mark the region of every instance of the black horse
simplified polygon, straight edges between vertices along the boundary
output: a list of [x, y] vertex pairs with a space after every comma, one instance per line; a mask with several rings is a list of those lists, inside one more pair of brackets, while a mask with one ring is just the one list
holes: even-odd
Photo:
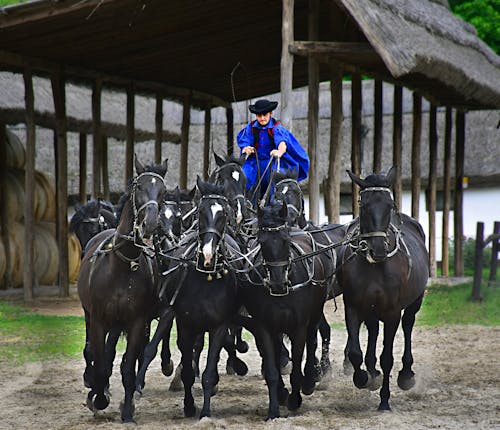
[[106, 349], [105, 342], [107, 333], [119, 331], [127, 333], [127, 344], [121, 367], [122, 379], [125, 390], [125, 397], [121, 412], [122, 422], [133, 422], [133, 395], [135, 388], [135, 367], [147, 341], [148, 327], [157, 310], [158, 297], [156, 268], [154, 260], [150, 254], [155, 255], [149, 242], [157, 228], [161, 204], [165, 199], [166, 188], [164, 178], [166, 171], [166, 163], [161, 166], [143, 166], [136, 157], [135, 164], [137, 175], [128, 189], [117, 229], [104, 231], [89, 241], [82, 263], [78, 283], [78, 292], [85, 315], [87, 339], [84, 354], [86, 361], [86, 374], [91, 388], [87, 398], [87, 405], [92, 410], [103, 410], [109, 405], [109, 397], [105, 390], [109, 384], [114, 348]]
[[[315, 355], [317, 344], [317, 327], [321, 317], [329, 283], [332, 282], [335, 268], [323, 253], [310, 254], [317, 250], [316, 246], [310, 235], [302, 230], [289, 228], [287, 224], [287, 209], [286, 202], [276, 201], [270, 206], [258, 211], [259, 228], [256, 243], [250, 243], [249, 248], [258, 250], [254, 254], [252, 265], [246, 275], [240, 275], [240, 297], [252, 318], [242, 321], [253, 333], [263, 360], [264, 376], [268, 387], [269, 397], [268, 419], [279, 418], [279, 404], [286, 404], [290, 410], [297, 410], [302, 402], [300, 391], [310, 395], [314, 390], [316, 380]], [[282, 334], [286, 334], [290, 339], [292, 347], [292, 369], [290, 377], [292, 391], [289, 396], [279, 370], [279, 365]], [[304, 374], [302, 372], [302, 356], [307, 344], [307, 350]]]
[[[425, 236], [421, 226], [416, 220], [398, 212], [391, 194], [391, 188], [396, 178], [396, 168], [392, 167], [388, 174], [374, 174], [362, 179], [348, 171], [349, 176], [360, 188], [360, 215], [349, 227], [347, 233], [350, 243], [339, 255], [337, 277], [343, 292], [346, 325], [348, 333], [348, 357], [354, 368], [353, 381], [357, 388], [370, 387], [370, 381], [378, 376], [379, 372], [375, 369], [376, 361], [375, 351], [379, 320], [384, 322], [384, 345], [380, 360], [383, 373], [379, 410], [390, 410], [389, 399], [389, 379], [393, 364], [393, 341], [404, 309], [402, 321], [405, 343], [403, 358], [403, 367], [398, 376], [398, 385], [405, 390], [414, 386], [414, 373], [411, 368], [413, 361], [411, 350], [411, 336], [416, 314], [420, 308], [429, 274], [428, 265], [428, 255], [425, 245]], [[369, 335], [365, 363], [368, 373], [361, 369], [363, 358], [359, 340], [359, 328], [363, 320], [367, 326]]]
[[75, 212], [70, 221], [69, 226], [69, 232], [76, 235], [80, 243], [83, 256], [86, 245], [90, 239], [99, 233], [107, 229], [116, 228], [118, 221], [112, 204], [104, 200], [98, 199], [89, 201], [83, 205], [75, 205]]

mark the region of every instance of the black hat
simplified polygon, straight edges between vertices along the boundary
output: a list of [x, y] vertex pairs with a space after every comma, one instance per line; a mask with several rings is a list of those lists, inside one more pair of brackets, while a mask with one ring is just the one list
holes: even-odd
[[278, 102], [276, 101], [271, 101], [264, 99], [260, 99], [262, 100], [258, 100], [255, 104], [251, 105], [249, 105], [249, 109], [251, 113], [258, 114], [266, 114], [266, 113], [274, 111], [274, 109], [278, 106]]

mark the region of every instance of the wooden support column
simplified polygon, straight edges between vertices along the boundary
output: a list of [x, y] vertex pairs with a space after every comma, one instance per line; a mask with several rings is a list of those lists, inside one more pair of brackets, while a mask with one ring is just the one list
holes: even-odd
[[429, 258], [430, 276], [435, 278], [437, 273], [436, 262], [436, 205], [437, 183], [437, 151], [438, 145], [437, 122], [437, 109], [435, 105], [431, 105], [429, 116], [429, 168], [428, 191], [428, 206], [429, 228], [428, 236], [429, 244]]
[[96, 79], [93, 84], [92, 99], [93, 135], [93, 148], [92, 155], [93, 153], [92, 170], [92, 181], [93, 185], [92, 190], [92, 198], [96, 199], [101, 196], [101, 156], [100, 158], [101, 151], [100, 147], [102, 142], [102, 128], [101, 109], [102, 87], [102, 79]]
[[227, 153], [228, 155], [232, 155], [234, 151], [233, 145], [234, 139], [234, 115], [232, 107], [228, 107], [227, 109], [226, 107], [227, 130]]
[[87, 135], [84, 133], [80, 133], [79, 136], [79, 201], [82, 205], [86, 203], [87, 199], [87, 192], [86, 188], [87, 182]]
[[162, 160], [162, 148], [163, 126], [163, 99], [161, 95], [157, 93], [156, 98], [155, 123], [155, 164], [161, 164]]
[[464, 276], [463, 245], [463, 191], [464, 169], [465, 139], [465, 112], [456, 110], [456, 141], [455, 164], [455, 182], [454, 205], [454, 272], [455, 276]]
[[294, 41], [294, 0], [282, 0], [282, 39], [280, 88], [281, 92], [281, 121], [291, 132], [293, 129], [293, 114], [292, 93], [293, 71], [293, 56], [289, 51], [289, 47]]
[[35, 279], [34, 266], [34, 201], [35, 179], [35, 156], [36, 148], [34, 112], [34, 93], [33, 86], [32, 71], [30, 66], [26, 66], [24, 70], [25, 103], [26, 115], [26, 153], [25, 176], [25, 182], [24, 186], [25, 190], [24, 223], [24, 262], [23, 275], [24, 301], [32, 301], [34, 296], [33, 291]]
[[108, 138], [106, 135], [102, 135], [101, 152], [102, 179], [103, 191], [103, 197], [106, 201], [110, 201], [109, 173], [108, 164]]
[[402, 101], [402, 97], [403, 87], [395, 85], [394, 88], [394, 107], [393, 140], [393, 165], [397, 165], [397, 178], [394, 187], [394, 200], [398, 208], [401, 208], [402, 204], [402, 168], [403, 170], [402, 161], [402, 126], [403, 116], [402, 112], [403, 108]]
[[60, 295], [63, 297], [69, 297], [69, 280], [68, 251], [67, 186], [67, 151], [66, 126], [65, 81], [58, 70], [51, 77], [55, 111], [57, 142], [57, 169], [58, 173], [57, 184], [57, 193], [58, 230], [59, 266], [59, 279]]
[[[351, 134], [351, 170], [355, 175], [359, 176], [361, 172], [361, 138], [362, 116], [362, 88], [361, 75], [356, 73], [352, 74], [351, 83], [351, 117], [352, 121]], [[359, 215], [359, 205], [358, 201], [359, 197], [359, 187], [352, 182], [352, 205], [353, 219]]]
[[183, 115], [181, 129], [181, 141], [180, 164], [180, 175], [179, 184], [181, 189], [186, 189], [187, 187], [188, 154], [189, 132], [190, 120], [191, 98], [190, 96], [185, 96], [183, 103]]
[[[319, 117], [319, 61], [310, 56], [308, 60], [308, 154], [310, 159], [309, 178], [309, 219], [315, 224], [319, 224], [319, 198], [320, 194], [319, 187], [318, 155]], [[319, 22], [319, 0], [309, 0], [308, 27], [308, 34], [309, 40], [317, 40], [319, 32], [318, 26]]]
[[209, 107], [205, 109], [204, 128], [204, 136], [203, 159], [203, 178], [206, 182], [209, 176], [209, 172], [210, 160], [209, 161], [210, 153], [210, 146], [211, 124], [211, 108]]
[[380, 173], [382, 168], [382, 159], [383, 137], [383, 82], [379, 80], [374, 80], [374, 136], [373, 167], [373, 173]]
[[419, 207], [421, 184], [421, 141], [422, 119], [422, 97], [418, 94], [414, 92], [413, 95], [413, 117], [412, 140], [411, 176], [411, 187], [412, 191], [411, 196], [411, 216], [418, 220], [419, 218]]
[[451, 163], [452, 121], [452, 107], [446, 107], [445, 125], [444, 148], [443, 190], [443, 203], [442, 226], [442, 276], [445, 277], [449, 276], [449, 218], [451, 194]]
[[6, 125], [0, 121], [0, 227], [1, 239], [3, 243], [5, 252], [5, 273], [3, 278], [0, 282], [1, 285], [3, 280], [2, 288], [9, 289], [12, 287], [12, 267], [10, 251], [9, 230], [9, 217], [8, 208], [5, 203], [6, 195], [6, 186], [7, 188], [6, 179], [6, 152], [7, 142]]
[[126, 141], [125, 162], [126, 169], [125, 176], [125, 190], [127, 187], [128, 181], [134, 177], [134, 151], [135, 129], [135, 93], [134, 88], [132, 85], [127, 88], [127, 102], [126, 125], [126, 129], [127, 137]]
[[340, 194], [341, 172], [341, 157], [342, 137], [343, 107], [342, 74], [338, 72], [333, 72], [330, 84], [331, 106], [330, 150], [328, 170], [328, 175], [326, 185], [324, 192], [325, 196], [325, 207], [327, 212], [329, 223], [340, 223]]

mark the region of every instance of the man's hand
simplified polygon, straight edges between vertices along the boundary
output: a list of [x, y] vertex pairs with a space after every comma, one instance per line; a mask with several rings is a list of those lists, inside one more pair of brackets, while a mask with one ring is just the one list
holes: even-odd
[[255, 148], [251, 146], [247, 146], [243, 148], [242, 151], [243, 154], [250, 155], [254, 153], [255, 152]]
[[286, 151], [286, 144], [283, 140], [278, 146], [278, 148], [277, 149], [273, 149], [270, 153], [270, 156], [274, 157], [281, 158]]

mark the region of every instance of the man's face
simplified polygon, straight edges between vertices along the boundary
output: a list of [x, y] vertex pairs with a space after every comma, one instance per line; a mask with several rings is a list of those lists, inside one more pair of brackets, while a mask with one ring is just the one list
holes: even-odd
[[262, 126], [266, 126], [270, 120], [271, 116], [272, 116], [272, 112], [267, 112], [269, 113], [261, 114], [262, 113], [256, 114], [257, 122]]

